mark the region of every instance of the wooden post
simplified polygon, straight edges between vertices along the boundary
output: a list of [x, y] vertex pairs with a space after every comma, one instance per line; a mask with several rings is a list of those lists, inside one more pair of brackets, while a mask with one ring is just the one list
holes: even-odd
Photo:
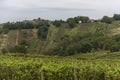
[[41, 80], [44, 80], [44, 73], [42, 69], [41, 72]]
[[16, 41], [16, 45], [18, 45], [19, 35], [19, 29], [17, 32]]
[[74, 67], [74, 80], [77, 80], [76, 69]]

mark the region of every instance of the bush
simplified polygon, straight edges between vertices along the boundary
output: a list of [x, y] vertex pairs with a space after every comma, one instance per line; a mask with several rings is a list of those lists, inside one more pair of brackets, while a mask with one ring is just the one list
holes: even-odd
[[80, 48], [80, 44], [78, 43], [74, 43], [69, 45], [68, 46], [66, 49], [65, 54], [67, 55], [71, 55], [78, 54], [79, 53], [81, 49]]
[[117, 45], [112, 45], [110, 48], [111, 53], [112, 52], [116, 52], [120, 51], [120, 46], [116, 44]]
[[81, 52], [84, 53], [91, 52], [91, 51], [93, 47], [91, 43], [87, 42], [83, 43], [81, 45]]
[[107, 17], [109, 16], [104, 16], [102, 20], [100, 21], [110, 24], [112, 23], [112, 18]]
[[[23, 54], [27, 53], [27, 49], [26, 46], [22, 45], [18, 45], [16, 46], [10, 46], [5, 48], [6, 51], [12, 53], [25, 53]], [[3, 51], [4, 51], [4, 50], [3, 49]]]
[[120, 20], [120, 14], [114, 14], [113, 19], [116, 20]]
[[48, 27], [47, 26], [43, 26], [38, 29], [38, 33], [36, 34], [38, 34], [38, 38], [43, 40], [47, 38], [48, 31]]
[[63, 22], [64, 24], [64, 21], [60, 20], [55, 20], [53, 23], [53, 25], [57, 26], [55, 27], [60, 27]]
[[68, 23], [70, 28], [74, 28], [76, 23], [76, 22], [73, 18], [69, 18], [68, 20], [67, 18], [67, 23]]
[[2, 54], [6, 54], [7, 52], [7, 51], [4, 47], [2, 50]]

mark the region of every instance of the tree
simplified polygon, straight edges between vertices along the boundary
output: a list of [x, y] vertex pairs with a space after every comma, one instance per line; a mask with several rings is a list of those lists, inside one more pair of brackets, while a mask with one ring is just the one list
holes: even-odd
[[86, 23], [89, 22], [89, 17], [83, 16], [78, 16], [74, 18], [75, 22], [78, 23], [79, 23], [80, 20], [82, 23]]
[[48, 31], [48, 27], [46, 26], [41, 26], [43, 27], [39, 27], [38, 31], [37, 35], [38, 33], [38, 38], [43, 40], [47, 38]]
[[81, 22], [83, 23], [87, 23], [89, 21], [89, 17], [83, 16], [79, 16], [79, 18], [78, 16], [79, 20], [83, 21]]
[[110, 49], [111, 52], [116, 52], [120, 51], [120, 46], [117, 44], [115, 44], [111, 46]]
[[52, 23], [57, 27], [60, 27], [63, 22], [64, 24], [64, 21], [62, 20], [56, 20]]
[[75, 18], [68, 18], [67, 20], [67, 24], [68, 23], [70, 28], [74, 28], [76, 23], [77, 22], [73, 19]]
[[113, 19], [116, 20], [120, 20], [120, 14], [114, 14]]
[[51, 25], [47, 22], [49, 21], [45, 21], [43, 20], [38, 22], [34, 25], [36, 28], [39, 28], [44, 26], [49, 27]]
[[24, 53], [24, 54], [27, 53], [27, 48], [26, 47], [22, 45], [19, 45], [14, 47], [15, 51], [14, 49], [15, 52]]
[[91, 51], [93, 47], [91, 43], [87, 42], [85, 42], [81, 44], [81, 49], [80, 49], [82, 53], [90, 52]]
[[104, 16], [101, 21], [106, 23], [111, 24], [112, 22], [112, 18], [108, 17], [109, 16]]

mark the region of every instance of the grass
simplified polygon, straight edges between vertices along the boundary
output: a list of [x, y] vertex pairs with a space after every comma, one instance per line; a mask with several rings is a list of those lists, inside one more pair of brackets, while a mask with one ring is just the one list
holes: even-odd
[[16, 44], [17, 32], [17, 30], [11, 30], [8, 34], [8, 38], [7, 42], [8, 46], [11, 45], [11, 46], [15, 46]]
[[[38, 53], [46, 52], [46, 51], [48, 52], [58, 44], [60, 43], [61, 39], [61, 37], [64, 37], [64, 35], [67, 35], [71, 37], [72, 38], [76, 37], [83, 36], [90, 34], [94, 34], [99, 31], [95, 31], [98, 30], [99, 30], [104, 33], [104, 34], [109, 36], [110, 34], [110, 37], [113, 33], [110, 31], [115, 31], [115, 32], [115, 34], [120, 34], [119, 33], [119, 30], [118, 33], [116, 33], [116, 30], [120, 27], [120, 21], [115, 21], [111, 24], [107, 24], [99, 22], [97, 23], [86, 23], [78, 24], [74, 27], [76, 28], [71, 29], [68, 27], [68, 23], [67, 25], [66, 23], [61, 25], [61, 27], [56, 27], [53, 25], [52, 24], [50, 25], [47, 37], [48, 38], [44, 41], [40, 41], [42, 40], [37, 39], [37, 30], [35, 29], [31, 30], [33, 31], [33, 35], [34, 36], [30, 37], [31, 44], [30, 42], [30, 49], [28, 51], [31, 53], [35, 52]], [[6, 46], [12, 45], [10, 46], [15, 46], [16, 42], [17, 34], [17, 30], [11, 30], [8, 34], [8, 38], [7, 43], [9, 44]], [[22, 31], [29, 32], [29, 29], [25, 29], [27, 30], [23, 30], [22, 29], [21, 34], [23, 34], [23, 32]], [[22, 39], [28, 40], [27, 37], [25, 37]]]

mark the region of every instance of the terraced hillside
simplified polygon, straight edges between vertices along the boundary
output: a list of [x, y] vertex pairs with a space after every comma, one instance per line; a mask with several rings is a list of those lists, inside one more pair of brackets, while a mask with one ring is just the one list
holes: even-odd
[[[70, 39], [68, 40], [77, 39], [81, 37], [85, 37], [99, 33], [101, 33], [107, 36], [111, 36], [118, 35], [120, 34], [119, 27], [120, 29], [120, 21], [115, 21], [111, 24], [108, 24], [99, 22], [91, 23], [83, 23], [75, 25], [75, 27], [71, 29], [69, 27], [67, 23], [63, 24], [59, 27], [57, 27], [51, 24], [49, 28], [46, 40], [41, 40], [37, 38], [37, 31], [39, 30], [35, 29], [30, 29], [14, 30], [10, 30], [8, 34], [7, 35], [7, 39], [3, 42], [0, 43], [4, 43], [1, 45], [7, 46], [14, 46], [19, 44], [23, 41], [25, 41], [29, 42], [29, 46], [28, 51], [30, 53], [36, 52], [37, 53], [44, 53], [49, 52], [49, 53], [51, 52], [52, 54], [51, 50], [55, 48], [58, 44], [62, 42], [62, 40], [65, 36], [69, 36]], [[2, 41], [5, 39], [3, 38], [0, 39], [4, 39]], [[5, 45], [3, 44], [5, 43]]]
[[21, 41], [25, 41], [24, 40], [29, 42], [30, 41], [34, 38], [37, 38], [36, 34], [37, 36], [37, 29], [24, 29], [22, 30], [13, 30], [9, 31], [8, 36], [7, 45], [11, 45], [14, 46], [20, 44]]

